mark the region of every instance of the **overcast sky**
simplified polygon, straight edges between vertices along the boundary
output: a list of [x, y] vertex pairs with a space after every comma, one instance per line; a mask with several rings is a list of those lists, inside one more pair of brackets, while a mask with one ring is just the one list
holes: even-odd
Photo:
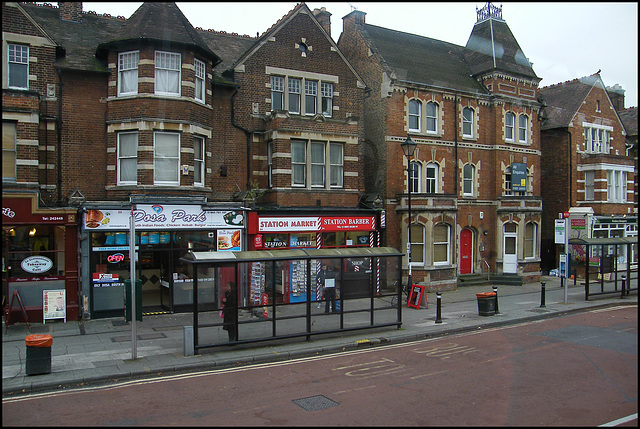
[[[637, 106], [638, 84], [638, 3], [529, 3], [495, 2], [496, 7], [502, 5], [502, 15], [525, 54], [533, 64], [534, 72], [541, 78], [540, 87], [546, 86], [594, 74], [599, 70], [606, 86], [618, 84], [625, 90], [625, 107]], [[484, 8], [485, 2], [469, 3], [353, 2], [306, 2], [310, 9], [325, 7], [331, 13], [332, 37], [337, 42], [342, 30], [342, 18], [355, 9], [366, 13], [366, 23], [465, 46], [477, 19], [476, 8]], [[296, 6], [297, 2], [176, 2], [193, 27], [255, 36], [264, 32]], [[129, 17], [143, 2], [84, 2], [82, 10]]]

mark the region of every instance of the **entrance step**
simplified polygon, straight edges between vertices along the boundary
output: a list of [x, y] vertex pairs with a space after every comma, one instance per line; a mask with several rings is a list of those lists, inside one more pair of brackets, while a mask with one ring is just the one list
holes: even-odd
[[[488, 281], [486, 278], [479, 274], [462, 274], [458, 276], [457, 283], [457, 287], [473, 286], [484, 285], [488, 285], [492, 283], [492, 281]], [[493, 278], [490, 279], [493, 280]]]

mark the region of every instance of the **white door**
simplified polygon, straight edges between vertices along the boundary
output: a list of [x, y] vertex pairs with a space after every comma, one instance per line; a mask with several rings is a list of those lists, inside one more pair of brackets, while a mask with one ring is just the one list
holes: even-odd
[[517, 225], [514, 223], [507, 223], [504, 227], [504, 235], [503, 258], [503, 273], [517, 273]]

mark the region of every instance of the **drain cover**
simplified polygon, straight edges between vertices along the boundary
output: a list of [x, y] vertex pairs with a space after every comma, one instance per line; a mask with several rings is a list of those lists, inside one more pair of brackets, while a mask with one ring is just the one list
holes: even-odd
[[302, 408], [307, 411], [315, 411], [333, 407], [340, 404], [322, 395], [317, 395], [315, 396], [298, 399], [291, 401]]

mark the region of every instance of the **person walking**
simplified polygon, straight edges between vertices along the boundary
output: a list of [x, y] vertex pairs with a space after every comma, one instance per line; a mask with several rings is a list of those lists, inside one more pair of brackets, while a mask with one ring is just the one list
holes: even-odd
[[229, 341], [237, 341], [237, 316], [238, 312], [237, 307], [237, 292], [235, 282], [229, 281], [222, 301], [223, 303], [223, 329], [228, 331]]

